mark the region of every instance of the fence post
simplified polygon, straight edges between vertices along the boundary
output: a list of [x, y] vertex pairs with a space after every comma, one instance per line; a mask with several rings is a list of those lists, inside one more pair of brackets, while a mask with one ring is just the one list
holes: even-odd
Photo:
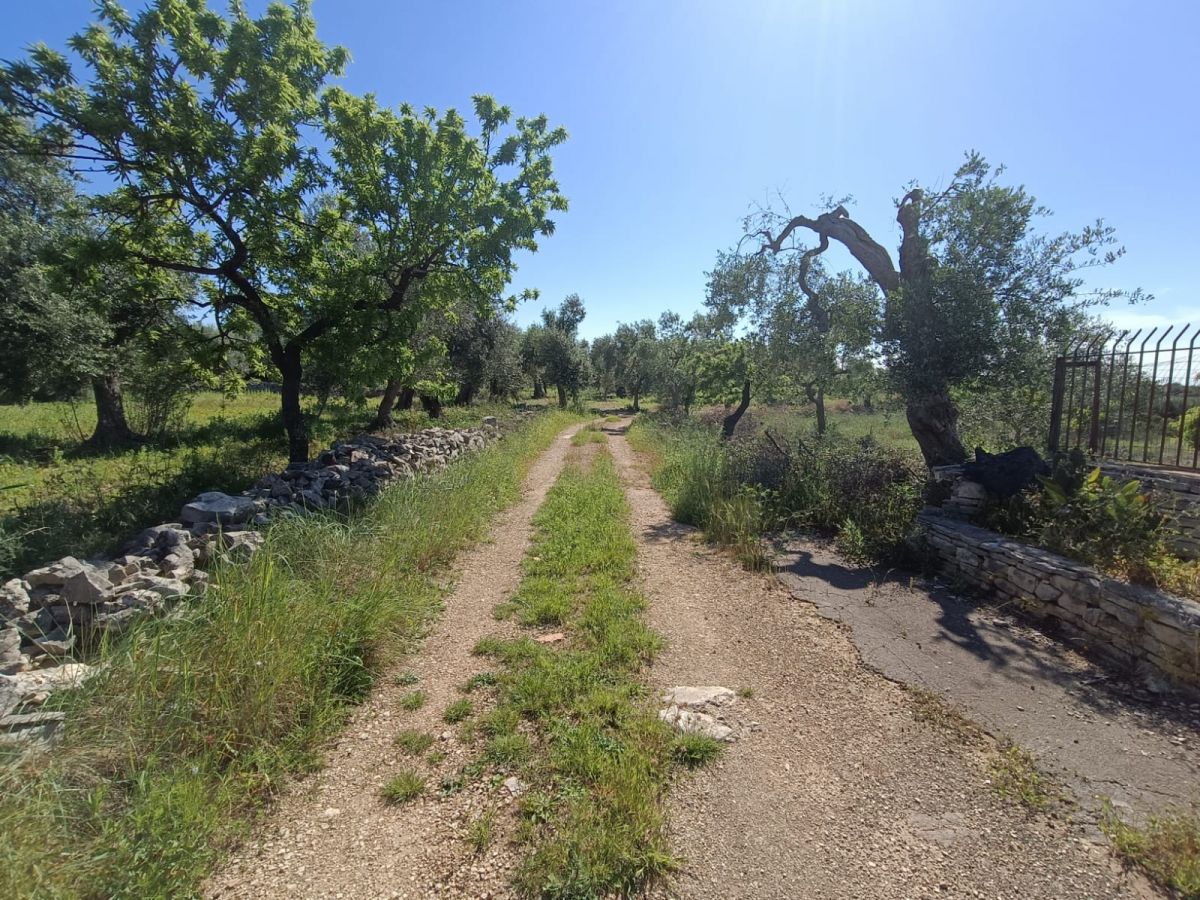
[[1051, 453], [1058, 452], [1061, 433], [1066, 370], [1066, 356], [1058, 356], [1055, 360], [1052, 401], [1048, 447]]
[[1089, 451], [1094, 455], [1098, 454], [1099, 442], [1101, 399], [1101, 380], [1103, 371], [1102, 354], [1096, 358], [1091, 414], [1091, 423], [1089, 433]]

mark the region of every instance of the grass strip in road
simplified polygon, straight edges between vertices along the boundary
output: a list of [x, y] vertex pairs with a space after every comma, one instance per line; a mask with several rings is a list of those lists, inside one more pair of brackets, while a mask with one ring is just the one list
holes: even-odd
[[465, 458], [437, 475], [396, 485], [349, 521], [314, 517], [281, 522], [268, 530], [266, 547], [248, 565], [218, 570], [207, 594], [171, 617], [147, 623], [104, 651], [101, 674], [70, 700], [64, 738], [51, 752], [35, 759], [5, 759], [0, 766], [0, 897], [190, 897], [225, 848], [242, 834], [264, 801], [286, 776], [316, 766], [319, 744], [343, 722], [350, 707], [364, 697], [386, 662], [422, 634], [440, 608], [440, 579], [459, 550], [484, 533], [494, 513], [516, 499], [529, 464], [575, 416], [549, 412], [483, 452]]
[[565, 642], [543, 645], [527, 637], [512, 640], [484, 639], [476, 650], [495, 657], [505, 668], [499, 676], [497, 704], [481, 726], [490, 737], [484, 759], [518, 773], [527, 786], [521, 800], [520, 838], [529, 851], [517, 875], [517, 887], [528, 896], [552, 898], [626, 896], [675, 867], [665, 835], [662, 801], [673, 766], [711, 758], [717, 747], [684, 747], [659, 720], [641, 674], [662, 643], [641, 619], [646, 604], [635, 583], [636, 548], [627, 520], [628, 511], [621, 485], [605, 448], [588, 467], [568, 466], [535, 517], [536, 533], [515, 602], [520, 621], [561, 626], [569, 636]]

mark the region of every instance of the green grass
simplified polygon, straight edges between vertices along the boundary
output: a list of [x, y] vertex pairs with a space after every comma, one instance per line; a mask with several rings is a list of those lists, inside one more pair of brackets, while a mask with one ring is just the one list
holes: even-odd
[[[661, 647], [661, 640], [641, 621], [645, 602], [635, 583], [636, 546], [629, 529], [623, 492], [606, 450], [585, 470], [574, 464], [564, 471], [535, 518], [535, 537], [515, 600], [522, 621], [541, 621], [550, 608], [573, 636], [568, 646], [543, 646], [527, 638], [505, 641], [487, 638], [475, 647], [505, 667], [497, 693], [497, 705], [482, 726], [491, 737], [485, 755], [490, 762], [507, 765], [521, 764], [520, 776], [530, 789], [522, 799], [523, 820], [518, 833], [526, 852], [516, 877], [517, 888], [528, 896], [555, 898], [630, 895], [673, 868], [661, 803], [675, 759], [673, 734], [659, 719], [642, 677], [643, 668]], [[516, 728], [523, 720], [532, 730], [532, 741]]]
[[472, 675], [462, 687], [463, 693], [471, 693], [483, 687], [495, 686], [498, 682], [497, 676], [491, 672], [482, 672]]
[[574, 416], [547, 412], [521, 431], [432, 477], [399, 483], [348, 521], [311, 517], [283, 522], [267, 531], [267, 545], [248, 565], [217, 570], [205, 601], [183, 608], [180, 615], [148, 622], [100, 652], [100, 672], [68, 706], [64, 737], [51, 754], [23, 765], [10, 759], [0, 769], [0, 896], [26, 896], [34, 884], [45, 897], [150, 897], [191, 895], [223, 851], [244, 834], [259, 807], [287, 777], [319, 765], [317, 750], [367, 692], [382, 668], [413, 644], [440, 609], [444, 574], [460, 548], [484, 534], [493, 514], [516, 498], [529, 463]]
[[475, 856], [479, 856], [486, 852], [492, 841], [494, 834], [495, 810], [489, 810], [472, 821], [468, 828], [468, 841]]
[[461, 698], [449, 704], [443, 713], [443, 720], [449, 724], [454, 724], [462, 722], [472, 715], [474, 711], [474, 707], [470, 700], [465, 698]]
[[582, 446], [591, 443], [606, 443], [607, 437], [597, 424], [591, 423], [578, 431], [572, 436], [571, 443], [574, 446]]
[[405, 729], [397, 734], [394, 740], [395, 745], [404, 753], [411, 756], [417, 756], [426, 752], [434, 744], [434, 738], [432, 734], [414, 729]]
[[404, 695], [399, 702], [401, 709], [408, 711], [415, 711], [423, 707], [426, 701], [426, 695], [421, 691], [413, 691]]
[[748, 570], [765, 571], [771, 568], [771, 556], [763, 540], [767, 525], [759, 495], [749, 487], [739, 487], [732, 482], [723, 449], [715, 432], [696, 425], [667, 427], [640, 416], [628, 432], [628, 438], [634, 449], [646, 456], [651, 464], [653, 483], [663, 496], [677, 521], [701, 528], [710, 541], [731, 550]]
[[401, 804], [409, 802], [419, 797], [425, 790], [425, 778], [413, 770], [405, 770], [388, 781], [381, 792], [384, 799], [393, 804]]
[[1160, 884], [1186, 900], [1200, 899], [1200, 817], [1194, 812], [1178, 812], [1151, 818], [1143, 829], [1122, 821], [1109, 804], [1105, 808], [1100, 826], [1112, 842], [1117, 853], [1129, 865], [1139, 867]]
[[1032, 810], [1042, 810], [1061, 798], [1061, 794], [1039, 769], [1036, 758], [1030, 752], [1011, 742], [1004, 742], [1000, 747], [990, 766], [992, 785], [997, 792]]
[[672, 747], [672, 755], [675, 760], [689, 768], [697, 768], [706, 765], [717, 758], [721, 754], [723, 747], [719, 741], [705, 735], [690, 733], [679, 735], [675, 740]]
[[[264, 392], [244, 393], [232, 399], [214, 391], [196, 394], [184, 425], [173, 436], [136, 448], [98, 454], [85, 452], [81, 445], [95, 425], [94, 407], [89, 403], [34, 403], [22, 406], [0, 405], [0, 581], [66, 554], [83, 557], [112, 551], [146, 526], [175, 519], [183, 503], [202, 491], [239, 492], [266, 474], [286, 465], [286, 444], [278, 413], [279, 395]], [[318, 416], [314, 399], [305, 402], [312, 417], [312, 449], [326, 447], [333, 439], [362, 430], [374, 414], [374, 401], [365, 406], [331, 401]], [[447, 407], [441, 425], [477, 425], [483, 415], [511, 412], [506, 406]], [[415, 430], [432, 424], [423, 411], [397, 413], [396, 429]]]

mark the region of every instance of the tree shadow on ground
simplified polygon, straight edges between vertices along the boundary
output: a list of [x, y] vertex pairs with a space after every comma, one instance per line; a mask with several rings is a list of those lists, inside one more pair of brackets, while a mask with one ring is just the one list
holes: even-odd
[[[1168, 727], [1200, 728], [1200, 709], [1177, 693], [1153, 694], [1133, 678], [1133, 672], [1062, 636], [1051, 623], [1039, 622], [1022, 613], [1019, 608], [903, 570], [881, 570], [846, 563], [824, 547], [818, 547], [819, 558], [809, 550], [793, 546], [780, 559], [779, 572], [798, 597], [831, 609], [866, 639], [882, 642], [894, 638], [893, 648], [918, 634], [952, 645], [997, 671], [1006, 671], [1032, 682], [1053, 683], [1098, 713], [1107, 715], [1134, 710], [1140, 717], [1151, 718]], [[929, 633], [931, 606], [935, 633]]]

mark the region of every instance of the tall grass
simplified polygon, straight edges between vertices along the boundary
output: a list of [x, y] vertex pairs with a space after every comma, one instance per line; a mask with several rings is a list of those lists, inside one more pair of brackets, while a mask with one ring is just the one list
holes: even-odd
[[[674, 866], [667, 843], [661, 804], [672, 764], [710, 760], [718, 746], [682, 745], [658, 719], [640, 674], [662, 643], [641, 619], [645, 601], [634, 584], [636, 549], [628, 524], [624, 493], [606, 450], [587, 469], [572, 467], [565, 470], [536, 517], [536, 536], [515, 601], [522, 622], [552, 623], [568, 633], [567, 646], [543, 646], [527, 638], [508, 641], [485, 639], [476, 650], [496, 656], [506, 667], [499, 677], [498, 704], [484, 722], [489, 741], [485, 758], [502, 768], [519, 767], [528, 789], [522, 800], [520, 838], [529, 851], [517, 874], [517, 887], [527, 896], [553, 898], [629, 896]], [[522, 720], [532, 725], [534, 748], [523, 747]]]
[[769, 568], [770, 560], [762, 538], [770, 524], [759, 493], [752, 485], [738, 483], [725, 448], [712, 430], [691, 422], [666, 424], [639, 417], [628, 432], [628, 438], [635, 449], [652, 457], [653, 485], [661, 492], [676, 520], [702, 529], [710, 540], [731, 550], [747, 568], [758, 570]]
[[833, 534], [842, 553], [856, 563], [917, 561], [909, 546], [922, 496], [924, 473], [907, 454], [866, 437], [849, 439], [832, 430], [822, 436], [751, 429], [728, 442], [721, 441], [714, 429], [699, 422], [639, 418], [628, 433], [635, 448], [651, 456], [654, 484], [662, 493], [677, 520], [700, 527], [712, 541], [731, 548], [750, 569], [770, 565], [761, 536], [770, 531], [791, 527], [815, 528]]
[[515, 499], [529, 462], [572, 417], [550, 412], [483, 453], [466, 458], [439, 475], [395, 486], [361, 514], [346, 522], [328, 518], [295, 519], [269, 529], [266, 546], [249, 565], [216, 571], [210, 591], [173, 617], [149, 623], [102, 651], [101, 672], [70, 702], [64, 740], [45, 756], [10, 760], [0, 773], [0, 896], [93, 897], [189, 896], [228, 844], [243, 834], [255, 811], [284, 778], [317, 765], [320, 742], [340, 724], [350, 706], [365, 695], [383, 664], [421, 635], [440, 606], [437, 577], [465, 543], [481, 534], [495, 511]]

